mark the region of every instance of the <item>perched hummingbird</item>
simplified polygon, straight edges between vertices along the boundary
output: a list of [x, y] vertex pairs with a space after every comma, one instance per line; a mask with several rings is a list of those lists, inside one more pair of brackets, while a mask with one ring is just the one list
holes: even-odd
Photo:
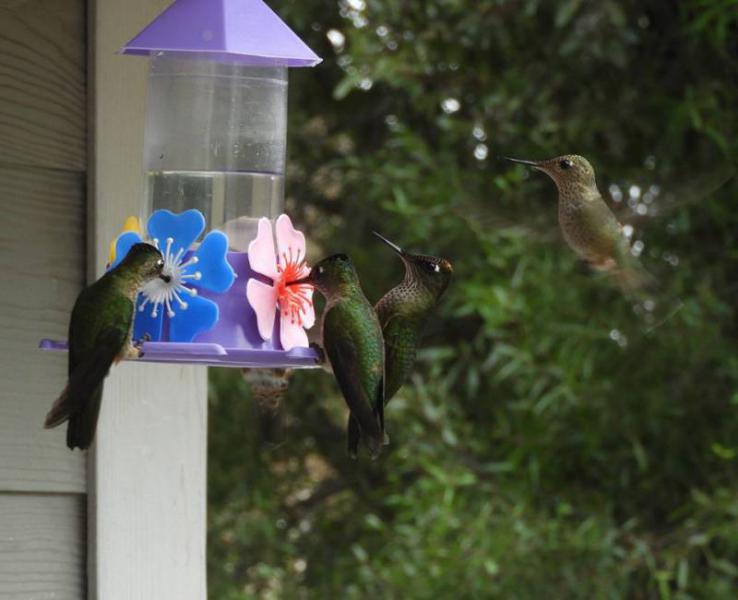
[[547, 174], [555, 183], [559, 191], [558, 214], [559, 224], [566, 242], [577, 254], [594, 268], [612, 275], [625, 293], [633, 293], [654, 284], [653, 278], [632, 254], [629, 243], [623, 232], [622, 227], [602, 197], [596, 185], [594, 169], [585, 158], [577, 155], [563, 155], [549, 160], [535, 161], [505, 158], [510, 161], [530, 166]]
[[350, 410], [348, 429], [348, 450], [351, 457], [356, 457], [360, 438], [364, 439], [372, 458], [376, 458], [381, 452], [384, 441], [384, 347], [381, 328], [374, 310], [362, 291], [357, 273], [350, 259], [345, 254], [337, 254], [317, 262], [306, 277], [288, 283], [288, 285], [311, 284], [325, 296], [327, 302], [322, 315], [322, 347], [327, 356], [339, 386]]
[[385, 344], [385, 404], [393, 397], [406, 379], [414, 363], [422, 331], [432, 313], [449, 284], [453, 270], [451, 263], [443, 258], [409, 253], [374, 231], [376, 236], [396, 252], [405, 266], [405, 275], [403, 281], [384, 295], [374, 306], [381, 325]]
[[122, 262], [80, 293], [73, 308], [69, 328], [69, 342], [68, 383], [46, 417], [45, 428], [53, 428], [68, 420], [67, 445], [70, 449], [87, 449], [94, 438], [101, 400], [104, 380], [112, 364], [125, 358], [138, 357], [142, 354], [140, 348], [130, 343], [136, 294], [145, 283], [158, 277], [166, 281], [170, 278], [162, 273], [164, 260], [160, 251], [152, 245], [145, 243], [134, 244]]

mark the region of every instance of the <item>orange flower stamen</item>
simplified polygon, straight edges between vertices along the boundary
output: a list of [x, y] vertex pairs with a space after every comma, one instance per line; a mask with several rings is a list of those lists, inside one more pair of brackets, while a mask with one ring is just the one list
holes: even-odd
[[293, 256], [292, 248], [290, 247], [287, 253], [282, 252], [282, 260], [277, 263], [278, 278], [276, 282], [277, 294], [280, 312], [285, 317], [290, 319], [293, 324], [303, 325], [302, 315], [306, 312], [306, 306], [312, 306], [312, 300], [307, 296], [312, 286], [305, 284], [294, 286], [287, 286], [286, 283], [300, 278], [308, 274], [309, 270], [305, 263], [305, 259], [300, 259], [301, 253], [298, 249], [297, 256]]

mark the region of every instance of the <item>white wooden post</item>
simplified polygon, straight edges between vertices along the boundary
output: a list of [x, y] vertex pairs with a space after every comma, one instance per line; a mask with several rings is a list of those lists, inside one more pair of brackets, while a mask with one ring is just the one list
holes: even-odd
[[[207, 372], [205, 368], [127, 363], [114, 368], [106, 383], [96, 444], [89, 457], [89, 595], [92, 600], [152, 599], [203, 600], [206, 596], [205, 558], [206, 474], [206, 410]], [[148, 59], [116, 55], [118, 48], [156, 16], [168, 4], [168, 0], [92, 0], [90, 7], [90, 44], [91, 150], [89, 209], [91, 276], [100, 276], [106, 261], [109, 243], [118, 233], [127, 215], [138, 215], [143, 189], [142, 166], [145, 90]]]

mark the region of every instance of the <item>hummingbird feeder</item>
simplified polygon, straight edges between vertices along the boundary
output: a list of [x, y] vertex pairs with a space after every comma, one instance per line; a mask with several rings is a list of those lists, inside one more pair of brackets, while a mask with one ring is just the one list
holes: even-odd
[[[308, 346], [305, 329], [313, 325], [312, 289], [307, 286], [284, 286], [287, 281], [307, 273], [304, 237], [283, 213], [286, 146], [288, 68], [314, 66], [321, 61], [262, 0], [177, 0], [121, 49], [122, 54], [150, 56], [144, 154], [145, 195], [141, 221], [129, 218], [123, 232], [111, 245], [109, 268], [116, 266], [134, 243], [144, 240], [156, 244], [164, 256], [167, 282], [160, 279], [146, 284], [137, 297], [133, 340], [145, 340], [142, 360], [240, 367], [296, 367], [317, 365], [318, 354]], [[42, 348], [58, 349], [63, 345], [44, 339]]]

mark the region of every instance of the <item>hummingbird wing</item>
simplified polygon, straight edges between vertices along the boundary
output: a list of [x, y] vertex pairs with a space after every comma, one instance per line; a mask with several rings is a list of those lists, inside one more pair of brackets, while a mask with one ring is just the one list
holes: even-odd
[[69, 420], [67, 435], [67, 444], [70, 449], [77, 447], [84, 449], [88, 448], [94, 436], [99, 413], [102, 394], [102, 383], [111, 366], [127, 343], [128, 331], [118, 327], [108, 327], [99, 332], [95, 340], [94, 348], [73, 368], [67, 385], [48, 413], [44, 424], [45, 428], [53, 428]]
[[408, 318], [395, 314], [383, 320], [382, 327], [385, 346], [385, 405], [391, 400], [406, 380], [414, 365], [417, 351], [422, 324], [413, 319]]
[[535, 236], [535, 239], [549, 242], [555, 241], [558, 236], [558, 227], [553, 214], [547, 214], [546, 211], [532, 212], [529, 206], [522, 202], [522, 198], [518, 198], [519, 202], [512, 201], [503, 206], [494, 200], [472, 196], [460, 196], [451, 206], [451, 211], [469, 227], [472, 231], [481, 236], [487, 235], [492, 231], [506, 231], [524, 235]]
[[692, 175], [677, 182], [671, 181], [666, 185], [657, 187], [658, 192], [652, 200], [644, 215], [637, 211], [641, 204], [631, 206], [626, 203], [617, 207], [616, 213], [620, 223], [638, 226], [651, 222], [656, 218], [669, 216], [679, 209], [708, 198], [734, 179], [737, 171], [736, 166], [728, 162], [723, 162], [708, 171]]
[[358, 363], [359, 359], [356, 347], [349, 338], [342, 338], [326, 345], [325, 348], [331, 362], [336, 379], [349, 408], [364, 432], [374, 437], [383, 438], [381, 427], [383, 410], [378, 409], [383, 404], [382, 399], [383, 383], [377, 386], [372, 399], [362, 383], [362, 375]]
[[375, 449], [384, 443], [383, 427], [384, 373], [377, 373], [371, 368], [373, 359], [383, 357], [362, 356], [360, 341], [355, 339], [343, 324], [336, 308], [331, 308], [326, 315], [324, 323], [324, 349], [329, 359], [338, 385], [356, 423], [349, 422], [349, 453], [358, 446], [357, 431], [368, 436]]

